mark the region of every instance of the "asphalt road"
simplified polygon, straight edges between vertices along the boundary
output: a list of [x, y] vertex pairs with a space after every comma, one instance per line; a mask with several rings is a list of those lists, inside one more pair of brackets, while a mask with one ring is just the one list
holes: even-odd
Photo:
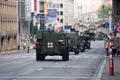
[[29, 54], [25, 51], [14, 54], [8, 55], [0, 55], [0, 80], [100, 80], [100, 79], [102, 75], [103, 70], [106, 59], [105, 58], [105, 53], [104, 48], [103, 41], [93, 41], [95, 42], [91, 42], [91, 49], [86, 49], [86, 51], [84, 52], [80, 52], [80, 54], [78, 55], [74, 55], [71, 51], [70, 54], [70, 60], [68, 61], [62, 61], [62, 57], [60, 56], [47, 56], [45, 61], [36, 61], [35, 56], [35, 50], [31, 50]]

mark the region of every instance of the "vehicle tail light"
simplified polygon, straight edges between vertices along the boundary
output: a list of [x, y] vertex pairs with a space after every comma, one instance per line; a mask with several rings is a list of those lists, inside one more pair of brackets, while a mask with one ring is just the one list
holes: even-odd
[[64, 40], [59, 40], [58, 42], [63, 45], [65, 45], [65, 44]]
[[35, 42], [35, 46], [37, 44], [39, 44], [39, 42]]

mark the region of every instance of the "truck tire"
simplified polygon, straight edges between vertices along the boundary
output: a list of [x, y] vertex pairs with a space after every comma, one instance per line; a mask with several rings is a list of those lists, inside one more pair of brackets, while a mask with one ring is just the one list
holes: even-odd
[[40, 54], [40, 60], [45, 60], [45, 55]]
[[79, 49], [77, 49], [74, 51], [75, 55], [79, 54]]
[[42, 56], [41, 51], [37, 52], [36, 53], [36, 61], [46, 60], [45, 59], [45, 55], [43, 55]]
[[40, 53], [36, 52], [36, 61], [40, 61]]
[[69, 60], [69, 54], [68, 50], [65, 50], [65, 52], [62, 56], [62, 60], [65, 61]]
[[85, 52], [85, 48], [84, 47], [81, 51], [81, 52]]
[[36, 61], [40, 61], [40, 60], [41, 48], [40, 50], [39, 45], [36, 45]]

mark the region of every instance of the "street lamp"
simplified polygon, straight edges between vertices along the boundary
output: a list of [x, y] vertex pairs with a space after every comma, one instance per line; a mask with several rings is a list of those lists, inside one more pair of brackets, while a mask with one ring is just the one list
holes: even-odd
[[112, 33], [112, 29], [111, 24], [112, 26], [111, 22], [112, 18], [112, 11], [109, 11], [108, 15], [109, 13], [109, 33]]

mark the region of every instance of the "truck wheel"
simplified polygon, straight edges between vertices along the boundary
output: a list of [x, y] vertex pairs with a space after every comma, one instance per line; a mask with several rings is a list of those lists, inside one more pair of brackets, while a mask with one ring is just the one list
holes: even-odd
[[36, 54], [36, 61], [40, 61], [40, 51], [39, 54], [37, 51]]
[[62, 56], [62, 60], [65, 61], [69, 60], [69, 51], [66, 50], [64, 54]]
[[41, 54], [40, 55], [40, 60], [45, 60], [45, 56]]
[[81, 52], [85, 52], [85, 48], [84, 47], [81, 51]]
[[79, 50], [75, 50], [75, 52], [74, 52], [76, 55], [79, 54]]
[[89, 49], [90, 49], [90, 46], [86, 47]]
[[36, 53], [36, 61], [45, 60], [45, 56], [43, 55], [39, 52], [40, 53]]

